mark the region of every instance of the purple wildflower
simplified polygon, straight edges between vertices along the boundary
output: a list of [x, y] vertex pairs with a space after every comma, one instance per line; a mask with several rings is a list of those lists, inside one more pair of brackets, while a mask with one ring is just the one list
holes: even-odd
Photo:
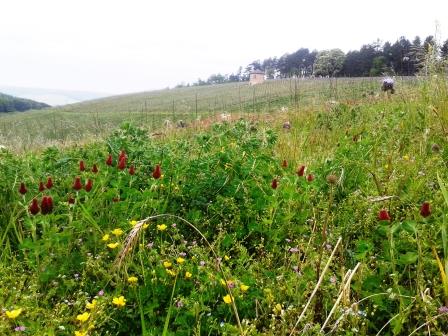
[[448, 307], [446, 306], [442, 306], [438, 308], [439, 315], [440, 314], [444, 314], [448, 313]]

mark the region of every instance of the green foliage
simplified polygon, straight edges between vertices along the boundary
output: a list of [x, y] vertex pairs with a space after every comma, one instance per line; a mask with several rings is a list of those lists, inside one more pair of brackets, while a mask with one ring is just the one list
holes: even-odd
[[[448, 178], [445, 127], [448, 110], [446, 88], [440, 79], [424, 82], [423, 90], [408, 92], [414, 99], [408, 101], [397, 98], [365, 98], [331, 101], [314, 109], [281, 115], [266, 122], [252, 117], [233, 122], [213, 123], [208, 127], [157, 138], [144, 129], [128, 122], [111, 131], [108, 137], [90, 144], [63, 148], [52, 145], [39, 153], [14, 154], [4, 149], [0, 150], [0, 258], [0, 335], [18, 334], [17, 328], [25, 327], [25, 335], [88, 333], [92, 335], [181, 335], [208, 334], [289, 335], [321, 277], [318, 290], [296, 331], [307, 336], [331, 332], [342, 335], [373, 335], [383, 328], [383, 333], [393, 335], [409, 334], [432, 319], [431, 334], [442, 333], [448, 326], [443, 316], [435, 318], [447, 303], [447, 279], [446, 182]], [[29, 207], [35, 197], [40, 207], [44, 195], [53, 198], [53, 209], [47, 214], [31, 214]], [[328, 268], [324, 268], [339, 236], [343, 239]], [[323, 324], [340, 294], [342, 299], [322, 332]], [[50, 175], [54, 186], [39, 192], [39, 182], [45, 182]], [[381, 209], [387, 210], [392, 220], [381, 221], [377, 217]], [[430, 202], [430, 215], [424, 217], [421, 208], [422, 202]], [[347, 286], [345, 282], [357, 263], [361, 265]], [[84, 188], [77, 191], [72, 187], [78, 175]], [[119, 170], [119, 155], [125, 155], [126, 167]], [[299, 177], [296, 170], [302, 165], [307, 166], [304, 175]], [[161, 177], [152, 175], [157, 164], [161, 166]], [[87, 179], [93, 180], [93, 188], [88, 192], [85, 187]], [[18, 192], [23, 181], [28, 191], [23, 195]], [[230, 302], [231, 297], [235, 302], [240, 324]], [[289, 130], [281, 128], [286, 119], [291, 122]], [[18, 309], [23, 309], [16, 318], [7, 317]], [[105, 162], [110, 153], [113, 159], [111, 166]], [[130, 165], [135, 166], [135, 175], [128, 173]], [[80, 171], [79, 160], [84, 162], [86, 170]], [[91, 170], [94, 164], [99, 168], [97, 174]]]
[[322, 51], [317, 54], [316, 60], [314, 64], [314, 74], [318, 76], [328, 76], [333, 77], [339, 73], [342, 69], [345, 59], [345, 55], [342, 50], [338, 49], [332, 49], [328, 50]]

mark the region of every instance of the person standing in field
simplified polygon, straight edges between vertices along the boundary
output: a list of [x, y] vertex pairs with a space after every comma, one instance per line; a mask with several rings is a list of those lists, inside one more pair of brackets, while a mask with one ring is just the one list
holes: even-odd
[[395, 91], [394, 86], [394, 79], [390, 77], [385, 77], [382, 82], [382, 91], [386, 92], [387, 93], [394, 94]]

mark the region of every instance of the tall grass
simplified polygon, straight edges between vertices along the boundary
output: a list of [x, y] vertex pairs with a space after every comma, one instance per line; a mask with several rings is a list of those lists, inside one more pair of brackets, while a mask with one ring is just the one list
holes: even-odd
[[[254, 86], [238, 83], [201, 87], [191, 87], [117, 96], [44, 110], [0, 115], [0, 144], [16, 151], [34, 150], [55, 144], [60, 145], [70, 145], [88, 142], [105, 136], [122, 123], [126, 121], [145, 127], [152, 131], [160, 130], [169, 121], [174, 128], [181, 119], [190, 126], [197, 127], [212, 120], [219, 119], [221, 114], [231, 114], [238, 117], [251, 115], [251, 119], [267, 114], [277, 114], [284, 110], [318, 109], [324, 104], [333, 101], [351, 102], [356, 101], [370, 101], [379, 99], [379, 78], [339, 78], [335, 79], [289, 79], [268, 81], [262, 84]], [[417, 82], [415, 78], [402, 78], [398, 80], [397, 98], [408, 99]]]

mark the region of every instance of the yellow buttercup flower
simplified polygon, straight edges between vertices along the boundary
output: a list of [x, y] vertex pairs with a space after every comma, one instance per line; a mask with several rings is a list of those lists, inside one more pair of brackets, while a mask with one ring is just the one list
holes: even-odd
[[75, 331], [75, 336], [87, 336], [87, 331]]
[[164, 261], [163, 264], [164, 267], [167, 268], [171, 267], [172, 265], [172, 263], [168, 261]]
[[94, 309], [96, 306], [97, 300], [93, 299], [91, 303], [88, 302], [86, 305], [86, 308], [90, 310]]
[[185, 278], [188, 279], [190, 279], [192, 277], [192, 273], [191, 273], [187, 271], [185, 274]]
[[109, 249], [114, 249], [118, 247], [119, 245], [119, 243], [117, 242], [115, 243], [111, 243], [107, 244], [107, 247], [111, 248]]
[[228, 294], [227, 295], [223, 297], [223, 301], [227, 304], [231, 304], [233, 301], [232, 297]]
[[408, 155], [404, 155], [403, 158], [405, 161], [409, 161], [410, 157]]
[[250, 287], [244, 284], [242, 284], [240, 285], [240, 289], [242, 292], [246, 292]]
[[107, 242], [110, 238], [110, 235], [109, 234], [105, 234], [104, 236], [103, 234], [102, 241], [103, 241]]
[[138, 282], [138, 278], [134, 276], [129, 277], [127, 280], [128, 280], [128, 284], [129, 283], [132, 285], [136, 284]]
[[230, 257], [226, 255], [224, 257], [225, 262], [226, 261], [230, 260]]
[[76, 319], [81, 322], [84, 322], [88, 320], [90, 316], [90, 313], [86, 312], [85, 312], [82, 314], [77, 315]]
[[150, 225], [146, 223], [144, 224], [143, 225], [143, 229], [147, 229], [149, 226]]
[[124, 307], [126, 303], [126, 298], [125, 300], [124, 296], [119, 296], [121, 297], [114, 297], [112, 301], [113, 304], [119, 307]]
[[157, 225], [157, 230], [161, 231], [165, 231], [167, 229], [167, 225], [163, 224], [159, 224], [161, 225]]
[[174, 276], [172, 277], [176, 276], [177, 273], [174, 271], [170, 269], [166, 269], [166, 272], [172, 276]]
[[6, 316], [10, 319], [14, 319], [18, 317], [22, 312], [22, 308], [18, 308], [20, 309], [16, 309], [11, 311], [6, 311]]
[[111, 233], [117, 237], [121, 236], [123, 234], [123, 230], [119, 228], [115, 228], [117, 229], [114, 229]]
[[131, 220], [130, 222], [129, 220], [129, 224], [133, 227], [139, 222], [135, 220]]
[[177, 263], [180, 264], [184, 263], [185, 261], [185, 259], [181, 257], [178, 257], [176, 260]]

